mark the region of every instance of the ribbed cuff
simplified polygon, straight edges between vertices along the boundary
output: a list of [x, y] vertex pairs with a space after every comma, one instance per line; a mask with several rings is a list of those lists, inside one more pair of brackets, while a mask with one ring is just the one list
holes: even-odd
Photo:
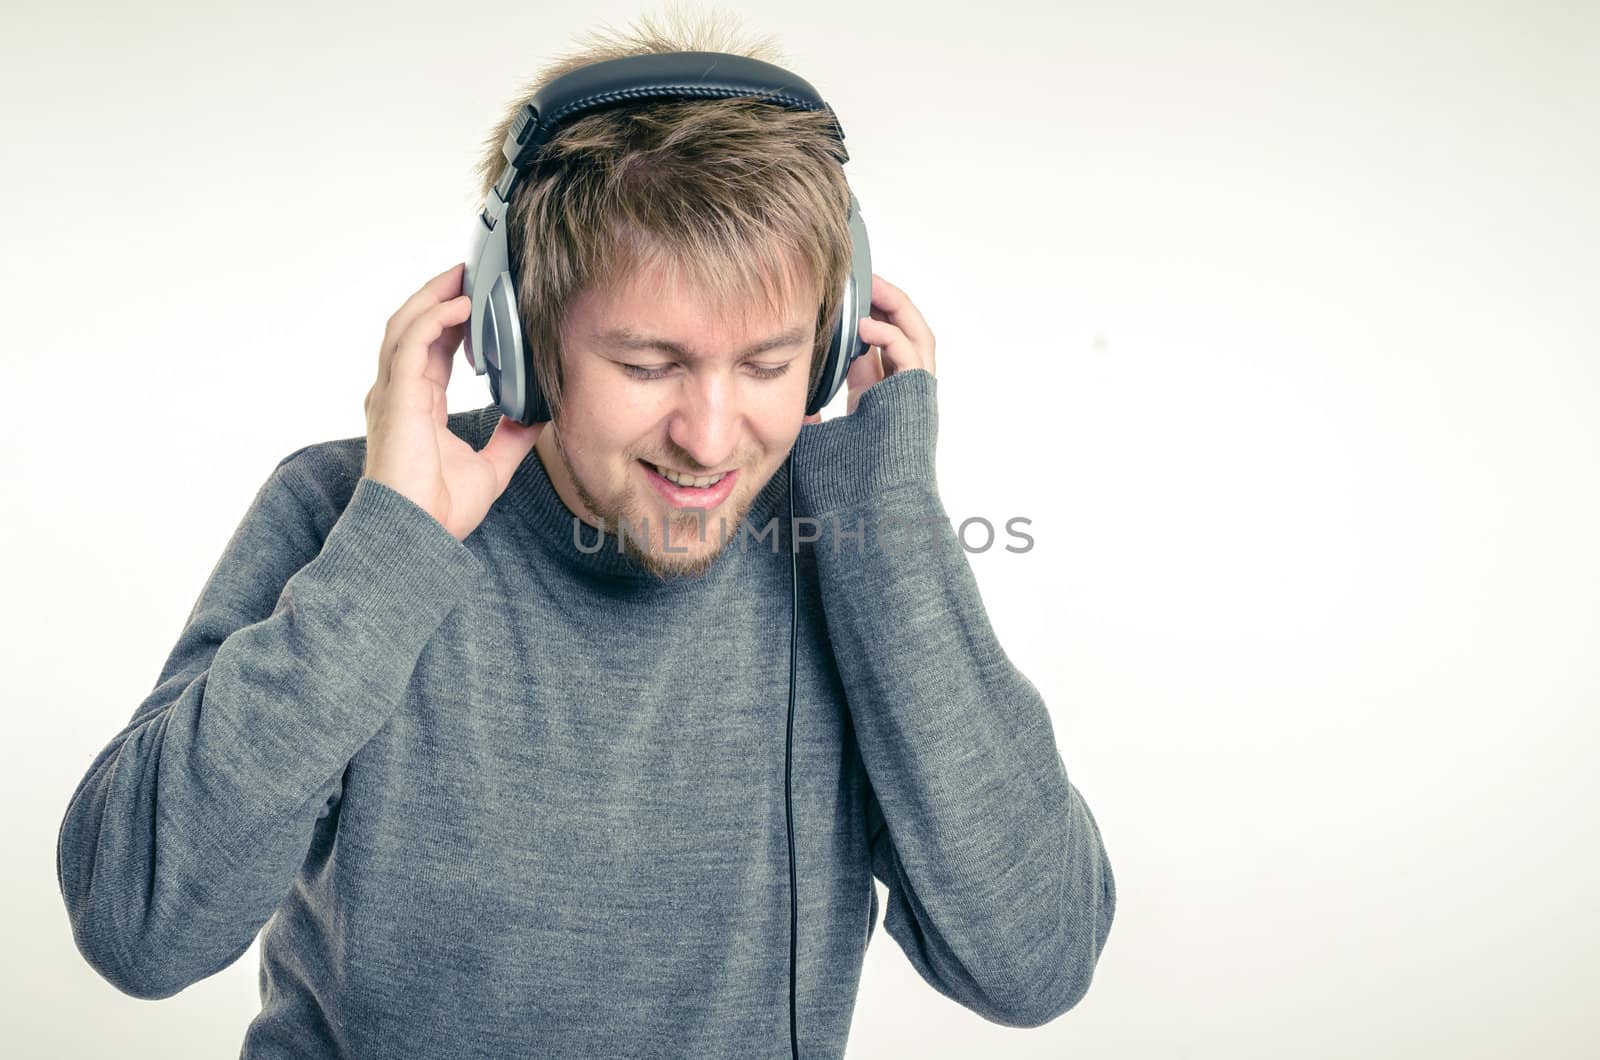
[[796, 504], [813, 516], [852, 506], [895, 487], [920, 482], [936, 490], [937, 378], [924, 368], [900, 370], [864, 390], [853, 413], [803, 427], [793, 449]]

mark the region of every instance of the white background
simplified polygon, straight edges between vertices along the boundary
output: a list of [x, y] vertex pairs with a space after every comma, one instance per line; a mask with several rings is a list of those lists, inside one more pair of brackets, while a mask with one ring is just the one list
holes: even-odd
[[[1119, 885], [1119, 911], [1091, 991], [1073, 1011], [1035, 1031], [996, 1027], [934, 992], [881, 929], [868, 952], [850, 1057], [1579, 1057], [1595, 1041], [1597, 661], [1600, 217], [1600, 12], [1584, 4], [1115, 4], [820, 2], [727, 4], [752, 32], [771, 33], [842, 118], [878, 272], [908, 292], [938, 335], [940, 491], [953, 518], [1029, 516], [1035, 548], [970, 556], [1001, 643], [1049, 703], [1067, 770], [1098, 816]], [[3, 420], [5, 533], [4, 952], [0, 978], [10, 1056], [234, 1056], [258, 1004], [255, 947], [233, 967], [160, 1003], [131, 1000], [99, 978], [74, 949], [54, 871], [56, 833], [73, 786], [146, 694], [227, 538], [278, 458], [312, 441], [359, 435], [384, 321], [420, 283], [465, 256], [478, 145], [521, 84], [585, 30], [654, 9], [627, 4], [85, 4], [7, 5], [0, 34], [7, 413]], [[488, 404], [487, 384], [457, 361], [452, 411]]]

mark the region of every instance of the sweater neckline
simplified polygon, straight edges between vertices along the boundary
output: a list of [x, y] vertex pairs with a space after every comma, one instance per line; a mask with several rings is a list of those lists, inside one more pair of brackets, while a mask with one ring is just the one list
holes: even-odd
[[[617, 535], [609, 529], [603, 531], [579, 519], [561, 499], [536, 448], [525, 456], [498, 502], [517, 515], [540, 540], [552, 556], [576, 569], [639, 581], [659, 582], [667, 586], [691, 583], [696, 579], [675, 578], [662, 580], [619, 547]], [[747, 524], [760, 529], [781, 512], [787, 512], [789, 462], [784, 463], [763, 486], [744, 518]], [[498, 406], [491, 404], [475, 411], [471, 420], [473, 448], [481, 450], [491, 436], [502, 414]], [[728, 567], [730, 558], [739, 552], [738, 543], [732, 543], [707, 574], [707, 578]], [[788, 539], [779, 526], [780, 544]], [[578, 536], [575, 544], [575, 523]]]

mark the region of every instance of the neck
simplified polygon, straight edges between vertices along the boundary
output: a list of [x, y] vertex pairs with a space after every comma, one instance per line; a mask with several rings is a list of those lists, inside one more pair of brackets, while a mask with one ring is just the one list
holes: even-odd
[[600, 520], [581, 500], [574, 485], [566, 462], [561, 453], [556, 424], [552, 421], [541, 433], [535, 444], [535, 450], [557, 494], [568, 510], [591, 528], [602, 529]]

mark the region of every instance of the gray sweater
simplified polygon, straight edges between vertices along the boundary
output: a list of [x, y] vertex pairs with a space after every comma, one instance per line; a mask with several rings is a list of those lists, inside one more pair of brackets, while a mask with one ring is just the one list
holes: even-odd
[[[791, 621], [787, 471], [780, 467], [746, 516], [748, 546], [732, 545], [702, 579], [659, 580], [568, 511], [532, 452], [480, 527], [462, 542], [398, 492], [362, 475], [364, 438], [309, 444], [270, 473], [208, 578], [153, 690], [92, 763], [66, 809], [58, 840], [58, 878], [78, 949], [107, 981], [134, 998], [163, 999], [231, 965], [260, 933], [260, 1012], [245, 1032], [248, 1058], [788, 1057], [790, 895], [784, 785]], [[841, 1057], [878, 908], [873, 875], [887, 886], [884, 928], [931, 987], [994, 1023], [1035, 1027], [1072, 1008], [1087, 991], [1116, 908], [1114, 879], [1094, 816], [1066, 774], [1043, 700], [999, 646], [935, 483], [936, 377], [908, 369], [869, 388], [854, 414], [804, 427], [792, 453], [796, 514], [818, 520], [799, 528], [799, 653], [792, 783], [798, 888], [798, 1033], [802, 1057]], [[449, 416], [450, 430], [481, 449], [499, 418], [495, 405]]]

